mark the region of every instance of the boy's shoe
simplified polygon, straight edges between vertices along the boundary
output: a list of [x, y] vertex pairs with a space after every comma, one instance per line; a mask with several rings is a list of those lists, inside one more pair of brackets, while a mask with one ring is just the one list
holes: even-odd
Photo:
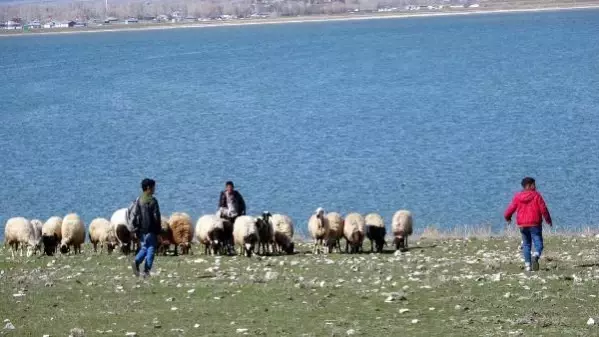
[[145, 279], [150, 277], [150, 273], [149, 271], [145, 271], [142, 273], [142, 277]]
[[524, 268], [526, 272], [530, 272], [531, 270], [531, 265], [529, 263], [525, 263], [525, 268]]
[[139, 267], [136, 263], [137, 262], [133, 261], [131, 267], [133, 271], [134, 275], [134, 276], [138, 277], [140, 276], [140, 272]]
[[537, 255], [533, 255], [532, 258], [532, 270], [534, 271], [538, 271], [539, 269], [539, 256]]

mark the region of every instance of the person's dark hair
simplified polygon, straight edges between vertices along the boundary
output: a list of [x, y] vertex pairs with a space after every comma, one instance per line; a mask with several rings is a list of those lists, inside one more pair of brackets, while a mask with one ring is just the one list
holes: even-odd
[[231, 181], [227, 181], [225, 184], [225, 186], [230, 186], [234, 188], [234, 183]]
[[523, 188], [525, 188], [530, 185], [535, 183], [535, 179], [531, 177], [526, 177], [522, 179], [521, 184]]
[[156, 182], [152, 179], [146, 178], [142, 180], [141, 185], [142, 190], [145, 191], [151, 188], [155, 187]]

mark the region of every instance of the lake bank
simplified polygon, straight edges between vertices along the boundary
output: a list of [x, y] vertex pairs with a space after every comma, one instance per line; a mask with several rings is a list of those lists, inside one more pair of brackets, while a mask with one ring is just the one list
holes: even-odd
[[384, 19], [419, 18], [426, 17], [439, 17], [469, 15], [494, 14], [557, 11], [595, 9], [599, 9], [599, 4], [579, 6], [572, 6], [568, 5], [561, 7], [557, 6], [528, 8], [528, 7], [509, 9], [485, 9], [467, 10], [469, 9], [447, 12], [437, 12], [415, 13], [411, 12], [393, 13], [370, 13], [366, 15], [358, 14], [328, 15], [320, 15], [271, 19], [259, 19], [224, 21], [217, 21], [209, 23], [151, 24], [144, 25], [142, 24], [132, 27], [121, 25], [108, 28], [104, 25], [97, 28], [70, 28], [62, 30], [39, 30], [27, 32], [0, 31], [0, 37], [36, 36], [45, 35], [92, 33], [121, 32], [176, 29], [197, 28], [226, 27], [235, 27], [239, 26], [280, 24], [322, 22], [349, 21]]

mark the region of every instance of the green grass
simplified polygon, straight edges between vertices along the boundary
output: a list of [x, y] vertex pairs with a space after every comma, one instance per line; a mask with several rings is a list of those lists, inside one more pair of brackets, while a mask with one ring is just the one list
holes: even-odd
[[[93, 254], [87, 245], [83, 255], [10, 259], [9, 249], [0, 249], [0, 320], [10, 319], [16, 330], [0, 332], [16, 336], [66, 336], [72, 328], [85, 329], [86, 336], [107, 335], [124, 336], [126, 332], [135, 332], [140, 336], [191, 336], [210, 335], [221, 336], [244, 335], [236, 329], [247, 329], [247, 335], [283, 336], [345, 336], [353, 330], [355, 336], [502, 336], [519, 334], [541, 336], [582, 336], [599, 335], [599, 326], [586, 326], [587, 318], [599, 316], [597, 249], [598, 239], [554, 236], [546, 239], [546, 256], [540, 272], [528, 275], [522, 271], [517, 238], [426, 240], [414, 243], [412, 251], [399, 255], [377, 254], [311, 256], [309, 245], [301, 244], [297, 255], [254, 258], [230, 257], [217, 258], [200, 255], [197, 247], [194, 255], [158, 257], [155, 263], [155, 275], [147, 280], [134, 278], [129, 267], [130, 258]], [[388, 293], [403, 293], [406, 299], [385, 303]], [[19, 297], [12, 296], [21, 292], [26, 295]], [[399, 309], [410, 309], [400, 315]]]

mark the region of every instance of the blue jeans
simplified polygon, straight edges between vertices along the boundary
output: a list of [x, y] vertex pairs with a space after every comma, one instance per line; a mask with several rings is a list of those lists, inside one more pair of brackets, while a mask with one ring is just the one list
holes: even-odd
[[534, 227], [524, 227], [520, 228], [522, 236], [522, 249], [525, 263], [530, 264], [531, 262], [531, 247], [533, 243], [538, 256], [540, 257], [543, 250], [542, 226], [536, 226]]
[[135, 262], [138, 267], [145, 259], [145, 264], [144, 271], [148, 272], [151, 270], [154, 258], [156, 248], [157, 244], [157, 235], [152, 233], [144, 234], [141, 243], [142, 246], [135, 258]]

